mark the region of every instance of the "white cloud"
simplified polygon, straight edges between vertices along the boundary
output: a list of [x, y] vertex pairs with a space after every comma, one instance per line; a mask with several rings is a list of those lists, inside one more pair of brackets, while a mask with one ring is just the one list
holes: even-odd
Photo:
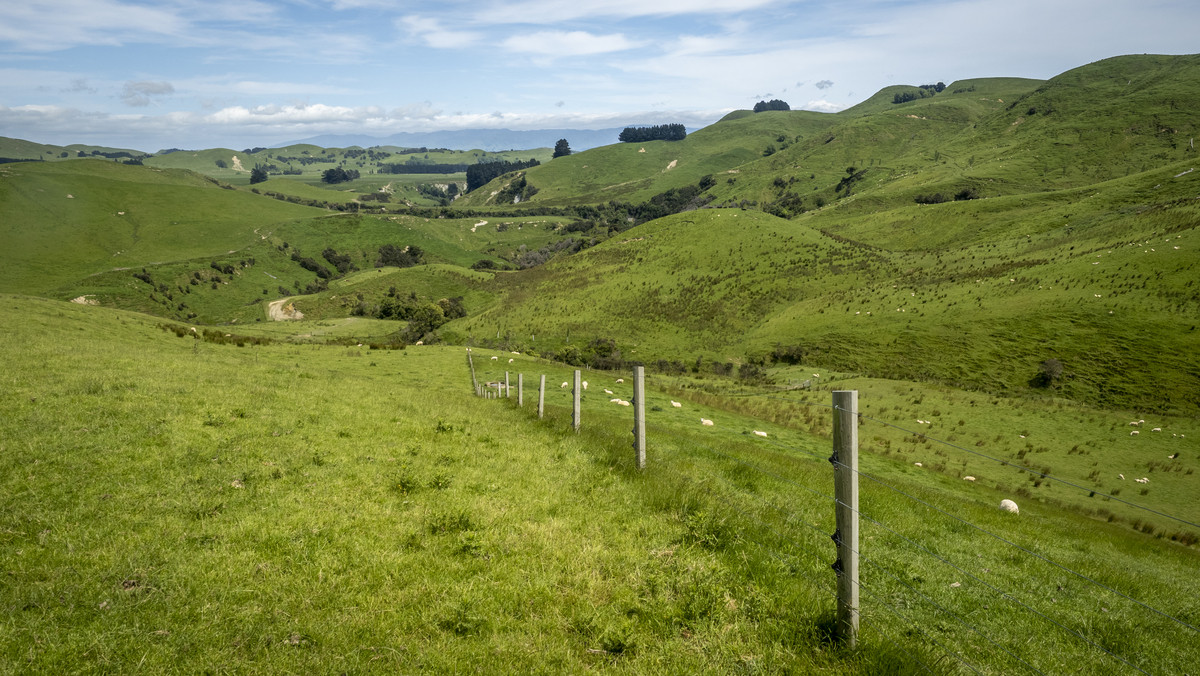
[[133, 81], [125, 83], [121, 96], [122, 100], [129, 106], [140, 107], [148, 106], [152, 96], [160, 96], [174, 93], [174, 88], [170, 83], [163, 81], [158, 82], [148, 81]]
[[188, 22], [171, 9], [126, 3], [115, 0], [41, 0], [34, 2], [0, 2], [0, 43], [10, 43], [18, 49], [39, 52], [58, 51], [81, 45], [105, 45], [114, 46], [185, 34]]
[[552, 57], [565, 56], [578, 56], [593, 55], [627, 50], [639, 46], [621, 34], [603, 35], [595, 35], [581, 31], [542, 31], [530, 34], [512, 36], [503, 41], [502, 46], [511, 51]]
[[651, 2], [644, 0], [528, 0], [516, 3], [498, 2], [480, 9], [477, 19], [483, 23], [497, 24], [530, 23], [543, 25], [588, 18], [635, 18], [642, 17], [716, 14], [724, 16], [757, 9], [774, 4], [779, 4], [778, 0], [658, 0]]
[[848, 106], [836, 104], [825, 100], [812, 100], [800, 107], [800, 109], [819, 112], [833, 113], [844, 109]]
[[431, 47], [449, 49], [466, 47], [475, 43], [481, 39], [481, 34], [471, 31], [456, 31], [443, 28], [440, 21], [436, 19], [414, 15], [408, 15], [397, 20], [397, 26]]

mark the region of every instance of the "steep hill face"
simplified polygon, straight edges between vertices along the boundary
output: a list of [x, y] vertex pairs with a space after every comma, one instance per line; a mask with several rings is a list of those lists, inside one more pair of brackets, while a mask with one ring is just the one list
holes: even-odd
[[[706, 191], [714, 206], [637, 227], [568, 260], [500, 282], [508, 300], [461, 325], [475, 339], [555, 352], [598, 336], [615, 341], [630, 359], [691, 362], [696, 356], [723, 361], [770, 360], [780, 346], [813, 361], [874, 375], [933, 380], [995, 391], [1038, 391], [1040, 365], [1053, 358], [1066, 366], [1056, 393], [1098, 405], [1155, 408], [1197, 414], [1200, 382], [1194, 355], [1200, 353], [1200, 292], [1194, 272], [1200, 262], [1200, 178], [1191, 141], [1196, 122], [1183, 111], [1200, 108], [1200, 58], [1150, 56], [1109, 59], [1046, 81], [965, 80], [932, 97], [896, 104], [885, 92], [853, 111], [805, 122], [804, 133], [753, 154], [752, 160], [724, 170]], [[734, 137], [721, 128], [738, 126], [738, 143], [770, 146], [779, 138], [767, 124], [785, 125], [790, 113], [735, 115], [689, 138], [698, 157], [704, 140]], [[591, 150], [573, 160], [594, 170], [614, 156]], [[645, 192], [666, 185], [661, 175], [642, 175]], [[525, 178], [534, 185], [546, 172], [528, 171]], [[577, 198], [587, 202], [596, 194], [585, 187]]]

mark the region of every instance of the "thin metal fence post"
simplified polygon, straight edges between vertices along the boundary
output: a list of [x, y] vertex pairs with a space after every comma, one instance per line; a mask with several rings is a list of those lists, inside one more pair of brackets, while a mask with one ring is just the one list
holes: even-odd
[[633, 430], [636, 468], [641, 471], [645, 468], [646, 458], [645, 413], [644, 379], [645, 374], [643, 365], [634, 366], [634, 385], [633, 403], [634, 411], [634, 426]]
[[573, 429], [578, 432], [581, 426], [581, 374], [580, 370], [574, 370], [574, 376], [573, 399], [573, 414], [572, 421]]
[[837, 636], [850, 648], [855, 648], [859, 626], [859, 577], [858, 476], [857, 391], [833, 391], [834, 424], [833, 429], [833, 454], [830, 459], [834, 469], [836, 515], [836, 530], [832, 537], [836, 545], [838, 557], [833, 567], [837, 575]]

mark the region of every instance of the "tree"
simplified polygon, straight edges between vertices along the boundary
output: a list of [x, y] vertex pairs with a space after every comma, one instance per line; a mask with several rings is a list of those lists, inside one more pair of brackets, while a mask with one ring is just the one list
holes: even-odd
[[566, 139], [559, 139], [555, 146], [552, 158], [570, 155], [572, 152]]
[[268, 180], [268, 171], [260, 165], [256, 165], [252, 170], [250, 176], [250, 184], [256, 184]]
[[790, 111], [790, 106], [786, 102], [778, 99], [774, 99], [770, 101], [760, 101], [754, 106], [753, 111], [756, 113], [768, 111]]

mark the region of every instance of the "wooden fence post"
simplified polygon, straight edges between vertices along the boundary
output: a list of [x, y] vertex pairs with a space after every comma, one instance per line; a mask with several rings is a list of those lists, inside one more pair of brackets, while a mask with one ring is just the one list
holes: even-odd
[[542, 374], [540, 378], [538, 401], [538, 418], [542, 419], [544, 415], [545, 388], [546, 380], [546, 374]]
[[470, 367], [472, 381], [473, 387], [476, 389], [477, 397], [480, 393], [479, 386], [476, 377], [475, 370], [473, 364], [473, 360], [470, 348], [468, 348], [467, 353], [468, 362]]
[[523, 373], [518, 373], [518, 406], [523, 408]]
[[510, 384], [509, 373], [507, 370], [505, 373], [505, 384], [504, 382], [505, 393], [504, 394], [505, 398], [510, 398]]
[[634, 384], [633, 404], [634, 408], [634, 426], [633, 430], [635, 455], [635, 465], [638, 470], [644, 470], [646, 461], [645, 413], [644, 378], [645, 374], [643, 365], [636, 365], [633, 372]]
[[858, 554], [859, 550], [858, 497], [858, 474], [857, 391], [833, 391], [834, 424], [833, 429], [833, 454], [830, 460], [834, 468], [836, 515], [836, 531], [832, 537], [836, 545], [838, 557], [833, 567], [837, 575], [837, 636], [850, 648], [855, 648], [859, 626], [859, 585]]
[[573, 399], [573, 415], [572, 419], [573, 429], [578, 432], [581, 426], [581, 374], [580, 370], [574, 370], [574, 376]]

